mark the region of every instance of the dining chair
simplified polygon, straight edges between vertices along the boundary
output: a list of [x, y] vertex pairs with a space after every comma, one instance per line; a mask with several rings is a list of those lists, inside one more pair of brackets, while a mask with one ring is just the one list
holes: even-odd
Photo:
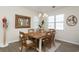
[[44, 49], [46, 47], [51, 48], [51, 44], [52, 34], [49, 32], [48, 31], [43, 39]]
[[35, 30], [33, 29], [28, 29], [28, 33], [31, 32], [35, 32]]
[[49, 29], [49, 31], [56, 33], [56, 30], [54, 29]]
[[52, 40], [51, 41], [55, 47], [55, 38], [56, 30], [54, 29], [49, 29], [49, 30], [52, 34]]
[[43, 29], [39, 29], [39, 32], [45, 32], [45, 30]]
[[36, 44], [31, 40], [29, 38], [28, 34], [26, 34], [23, 32], [19, 32], [19, 34], [21, 45], [21, 53], [23, 49], [24, 46], [26, 48], [24, 49], [28, 49], [32, 48], [36, 50]]
[[[35, 32], [35, 30], [31, 28], [32, 29], [28, 29], [28, 33], [32, 33], [31, 34]], [[36, 38], [34, 38], [30, 36], [28, 37], [35, 42], [36, 44], [37, 42]]]

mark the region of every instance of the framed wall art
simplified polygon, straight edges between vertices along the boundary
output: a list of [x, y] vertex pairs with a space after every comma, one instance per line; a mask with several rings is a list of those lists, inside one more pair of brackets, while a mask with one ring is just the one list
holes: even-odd
[[15, 15], [15, 28], [30, 28], [31, 26], [31, 17], [19, 15]]

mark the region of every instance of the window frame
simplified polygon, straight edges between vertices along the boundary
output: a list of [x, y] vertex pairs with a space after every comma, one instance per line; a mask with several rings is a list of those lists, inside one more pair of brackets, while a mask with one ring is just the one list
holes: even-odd
[[[54, 27], [52, 29], [60, 30], [64, 30], [64, 14], [57, 14], [59, 15], [63, 15], [63, 21], [57, 22], [56, 20], [56, 16], [58, 15], [54, 15], [53, 18], [54, 16], [54, 22], [48, 22], [47, 20], [48, 25], [50, 23], [54, 23]], [[56, 29], [57, 25], [56, 24], [58, 23], [63, 23], [63, 29]], [[48, 29], [50, 29], [49, 26]], [[52, 16], [48, 16], [51, 17], [52, 17]], [[49, 21], [49, 18], [48, 19]]]

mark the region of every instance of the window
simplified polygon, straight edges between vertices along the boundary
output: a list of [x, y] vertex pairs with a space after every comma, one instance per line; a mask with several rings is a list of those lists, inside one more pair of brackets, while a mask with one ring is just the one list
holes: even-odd
[[32, 21], [32, 27], [37, 28], [38, 28], [39, 22], [39, 18], [35, 16]]
[[64, 14], [60, 14], [60, 15], [53, 16], [49, 16], [48, 19], [48, 28], [51, 29], [63, 30], [64, 28], [63, 29], [64, 21]]
[[63, 30], [64, 28], [63, 29], [64, 21], [64, 14], [59, 14], [61, 15], [56, 15], [56, 29], [59, 30]]
[[49, 18], [48, 16], [48, 28], [50, 29], [54, 28], [54, 24], [55, 20], [54, 21], [54, 16], [50, 16]]

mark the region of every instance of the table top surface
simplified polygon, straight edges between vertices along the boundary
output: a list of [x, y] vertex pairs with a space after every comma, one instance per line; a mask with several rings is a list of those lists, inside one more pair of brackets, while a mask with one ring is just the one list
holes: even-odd
[[28, 33], [25, 33], [25, 34], [38, 39], [39, 38], [40, 38], [46, 35], [46, 32], [32, 32]]

